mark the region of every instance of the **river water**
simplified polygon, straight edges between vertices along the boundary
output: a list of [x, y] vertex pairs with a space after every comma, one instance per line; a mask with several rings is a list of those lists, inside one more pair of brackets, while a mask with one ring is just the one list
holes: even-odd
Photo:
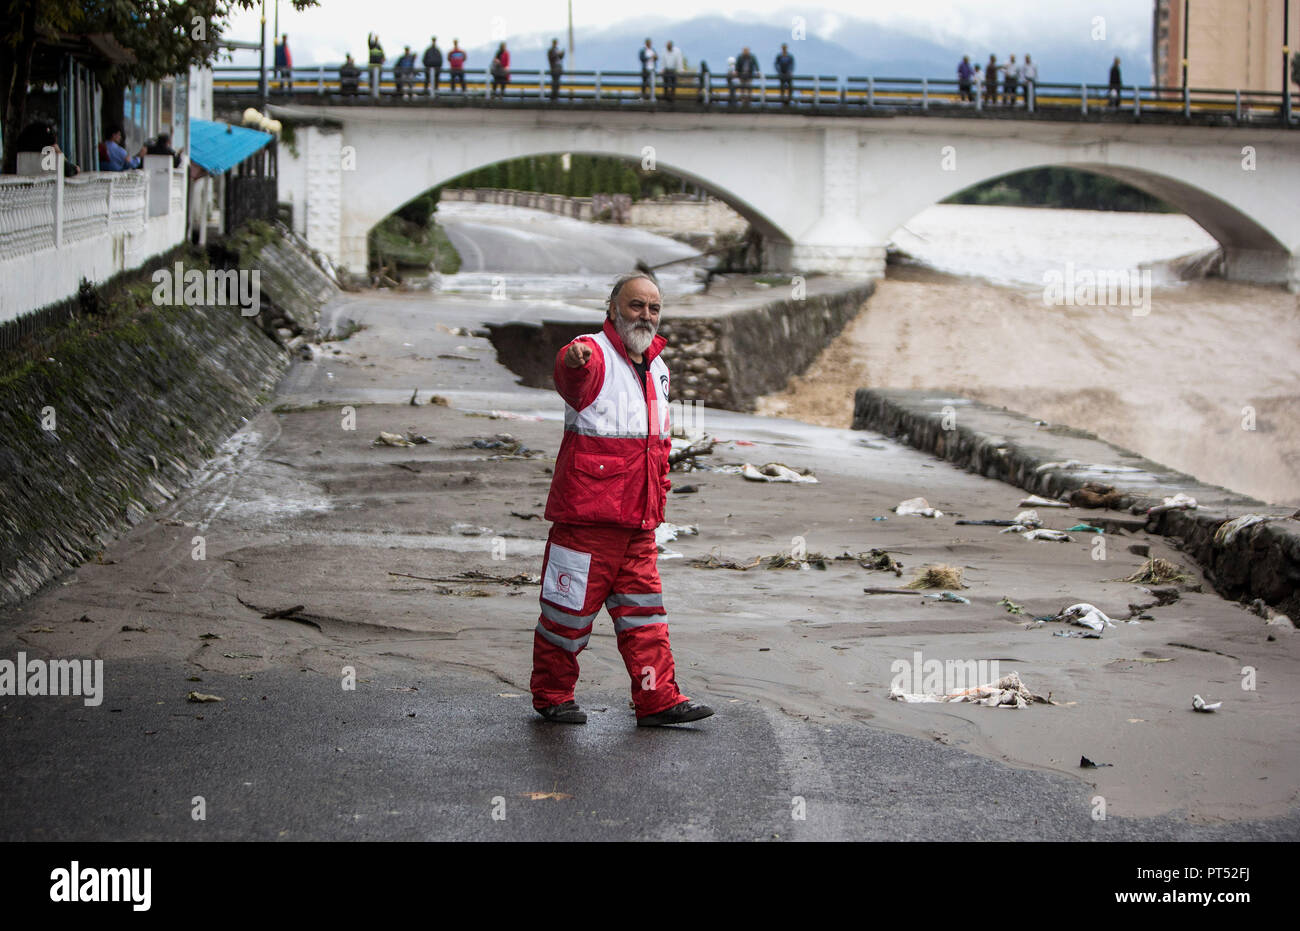
[[[802, 378], [760, 402], [760, 411], [839, 427], [851, 423], [853, 390], [860, 386], [938, 388], [1083, 429], [1203, 480], [1277, 504], [1300, 504], [1300, 321], [1296, 297], [1279, 288], [1209, 279], [1179, 281], [1173, 271], [1179, 258], [1213, 249], [1215, 240], [1186, 216], [939, 204], [918, 215], [895, 234], [894, 243], [915, 262], [893, 266], [866, 308]], [[1071, 306], [1045, 302], [1046, 282], [1087, 272], [1118, 275], [1145, 286], [1143, 269], [1151, 271], [1142, 306]]]

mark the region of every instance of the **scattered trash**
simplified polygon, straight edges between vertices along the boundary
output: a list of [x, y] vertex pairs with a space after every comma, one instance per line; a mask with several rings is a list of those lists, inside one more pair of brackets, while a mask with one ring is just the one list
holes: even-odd
[[1071, 506], [1086, 508], [1119, 508], [1124, 495], [1116, 490], [1111, 486], [1095, 482], [1085, 482], [1081, 487], [1073, 490], [1067, 498]]
[[678, 437], [672, 438], [672, 448], [669, 454], [669, 464], [670, 470], [690, 472], [699, 469], [700, 465], [696, 461], [697, 457], [710, 455], [713, 451], [716, 440], [712, 437], [705, 436], [694, 440]]
[[408, 442], [414, 445], [427, 445], [431, 443], [427, 436], [410, 431], [407, 431], [406, 438]]
[[54, 632], [54, 628], [47, 626], [39, 626], [28, 629], [27, 633], [49, 633]]
[[966, 604], [970, 604], [970, 600], [962, 596], [956, 594], [950, 591], [945, 591], [938, 593], [923, 593], [924, 598], [954, 603]]
[[954, 524], [961, 525], [969, 525], [992, 526], [1009, 527], [1014, 526], [1017, 522], [1012, 519], [987, 519], [977, 520], [957, 519]]
[[1163, 503], [1152, 507], [1147, 510], [1148, 516], [1170, 510], [1189, 509], [1196, 509], [1199, 505], [1194, 497], [1178, 492], [1174, 496], [1163, 498]]
[[1053, 632], [1053, 636], [1067, 638], [1100, 639], [1101, 637], [1100, 633], [1089, 631], [1062, 630]]
[[1026, 510], [1019, 513], [1014, 520], [1004, 522], [1006, 527], [999, 533], [1025, 533], [1042, 527], [1043, 522], [1035, 510]]
[[748, 463], [743, 464], [741, 473], [744, 478], [751, 481], [806, 483], [817, 483], [817, 479], [809, 470], [799, 471], [779, 463], [771, 462], [757, 468]]
[[997, 604], [1006, 607], [1007, 612], [1016, 615], [1025, 614], [1023, 606], [1012, 601], [1008, 597], [1004, 596]]
[[[660, 553], [666, 553], [665, 543], [676, 540], [679, 536], [699, 535], [699, 529], [698, 524], [692, 525], [678, 525], [665, 522], [657, 526], [654, 532], [656, 544]], [[681, 554], [674, 554], [680, 557]]]
[[907, 588], [873, 587], [864, 587], [863, 592], [869, 594], [911, 595], [919, 594], [916, 590]]
[[915, 578], [904, 587], [910, 589], [961, 589], [966, 587], [962, 580], [963, 568], [939, 564], [926, 566], [919, 569]]
[[1043, 540], [1059, 542], [1070, 542], [1072, 539], [1068, 534], [1062, 531], [1040, 528], [1021, 533], [1022, 537], [1028, 540]]
[[490, 460], [515, 459], [526, 459], [541, 455], [541, 451], [528, 448], [523, 443], [507, 433], [497, 433], [493, 439], [476, 438], [471, 443], [454, 447], [461, 449], [478, 449], [499, 451], [497, 455], [489, 456]]
[[761, 557], [757, 557], [750, 564], [743, 564], [736, 561], [724, 558], [711, 552], [706, 556], [693, 558], [689, 563], [692, 567], [708, 569], [727, 569], [739, 571], [746, 571], [757, 566], [761, 563]]
[[398, 434], [381, 431], [376, 439], [372, 442], [372, 446], [386, 445], [396, 447], [410, 447], [415, 445], [415, 443]]
[[494, 533], [493, 528], [484, 526], [474, 525], [464, 522], [456, 522], [451, 525], [451, 530], [461, 535], [468, 536], [481, 536], [487, 534]]
[[1071, 507], [1068, 503], [1064, 501], [1042, 497], [1035, 494], [1031, 494], [1019, 502], [1019, 507], [1042, 507], [1065, 508]]
[[553, 790], [549, 792], [541, 792], [537, 791], [521, 793], [522, 797], [535, 801], [540, 800], [563, 800], [574, 799], [574, 795]]
[[767, 558], [766, 569], [788, 569], [805, 570], [814, 568], [824, 571], [827, 567], [828, 559], [824, 554], [816, 553], [807, 554], [804, 558], [798, 558], [790, 554], [780, 553]]
[[187, 701], [194, 703], [201, 703], [220, 702], [225, 699], [215, 695], [202, 693], [197, 691], [190, 691], [187, 695]]
[[1208, 703], [1198, 694], [1193, 696], [1193, 709], [1198, 712], [1207, 713], [1217, 712], [1222, 707], [1222, 702]]
[[889, 699], [911, 703], [936, 702], [969, 702], [990, 706], [1022, 709], [1033, 703], [1057, 704], [1049, 696], [1045, 697], [1033, 693], [1025, 686], [1016, 672], [1012, 672], [993, 683], [978, 686], [974, 688], [955, 690], [942, 695], [930, 693], [907, 693], [897, 688], [891, 689]]
[[873, 570], [893, 571], [897, 577], [902, 575], [903, 564], [895, 559], [891, 554], [884, 550], [878, 549], [872, 549], [869, 554], [858, 554], [856, 558], [862, 568]]
[[1214, 541], [1216, 545], [1230, 545], [1238, 534], [1249, 527], [1269, 521], [1285, 519], [1281, 517], [1256, 514], [1247, 514], [1225, 521], [1215, 532]]
[[700, 489], [698, 485], [684, 485], [673, 489], [673, 494], [691, 494], [698, 493]]
[[877, 516], [870, 518], [874, 521], [886, 521], [888, 518], [884, 516]]
[[931, 507], [923, 496], [903, 501], [895, 507], [894, 512], [900, 515], [914, 515], [932, 518], [942, 517], [942, 512]]
[[453, 353], [440, 353], [436, 358], [462, 361], [475, 362], [480, 361], [478, 358], [460, 355]]
[[511, 510], [510, 515], [525, 520], [540, 520], [544, 519], [542, 514], [534, 512], [530, 513], [524, 513]]
[[1068, 528], [1068, 531], [1073, 532], [1084, 532], [1100, 534], [1104, 534], [1105, 533], [1104, 529], [1090, 525], [1086, 523], [1080, 523]]
[[1182, 567], [1176, 564], [1158, 557], [1150, 557], [1137, 572], [1128, 577], [1108, 581], [1122, 581], [1131, 583], [1154, 584], [1164, 584], [1189, 581], [1190, 577]]
[[213, 633], [209, 632], [200, 635], [198, 639], [205, 640], [210, 640], [221, 639], [220, 635]]
[[1051, 621], [1063, 621], [1094, 630], [1101, 631], [1108, 627], [1116, 626], [1112, 620], [1101, 610], [1088, 603], [1079, 603], [1066, 608], [1056, 615], [1050, 618]]
[[434, 394], [430, 397], [429, 404], [439, 406], [450, 406], [449, 400], [443, 396]]
[[1085, 756], [1081, 756], [1080, 763], [1080, 768], [1093, 768], [1110, 767], [1114, 764], [1108, 763], [1096, 763]]
[[483, 582], [513, 585], [541, 585], [541, 575], [532, 573], [520, 573], [513, 576], [500, 576], [478, 570], [466, 570], [456, 576], [446, 577], [426, 577], [397, 572], [389, 571], [387, 575], [409, 578], [423, 581], [460, 583], [473, 582]]
[[151, 628], [144, 625], [135, 626], [131, 625], [123, 625], [121, 628], [121, 632], [149, 632]]

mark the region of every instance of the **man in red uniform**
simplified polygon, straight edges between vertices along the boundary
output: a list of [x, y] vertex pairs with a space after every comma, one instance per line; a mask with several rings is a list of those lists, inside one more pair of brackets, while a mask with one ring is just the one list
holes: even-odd
[[540, 616], [534, 635], [534, 659], [531, 686], [534, 708], [548, 721], [585, 724], [586, 716], [573, 699], [579, 671], [577, 656], [586, 645], [602, 603], [613, 620], [618, 646], [631, 679], [632, 697], [639, 727], [680, 724], [710, 716], [713, 710], [680, 694], [676, 682], [658, 571], [654, 529], [662, 522], [668, 488], [668, 457], [671, 447], [668, 408], [669, 372], [659, 355], [667, 341], [657, 333], [661, 303], [659, 288], [647, 274], [623, 275], [613, 287], [602, 332], [576, 338], [557, 353], [553, 382], [566, 403], [564, 436], [558, 453], [545, 515], [552, 523], [543, 560]]

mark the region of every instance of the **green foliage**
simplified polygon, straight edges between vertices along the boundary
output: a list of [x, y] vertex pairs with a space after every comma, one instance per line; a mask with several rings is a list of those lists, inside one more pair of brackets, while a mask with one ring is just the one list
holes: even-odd
[[1063, 167], [1047, 167], [1014, 173], [973, 186], [949, 197], [945, 203], [1014, 206], [1041, 206], [1076, 209], [1153, 212], [1174, 212], [1171, 208], [1158, 198], [1117, 180], [1088, 172]]

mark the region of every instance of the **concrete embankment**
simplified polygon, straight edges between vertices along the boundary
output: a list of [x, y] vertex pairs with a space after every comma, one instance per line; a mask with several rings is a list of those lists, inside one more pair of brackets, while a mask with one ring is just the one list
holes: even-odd
[[[802, 372], [843, 329], [874, 291], [875, 283], [831, 278], [810, 278], [803, 297], [771, 299], [773, 289], [750, 286], [734, 289], [730, 295], [708, 294], [689, 295], [673, 303], [661, 319], [660, 332], [669, 341], [663, 357], [673, 376], [673, 397], [734, 411], [753, 411], [758, 396], [783, 387], [791, 375]], [[589, 318], [489, 324], [488, 330], [499, 361], [520, 377], [522, 385], [550, 389], [556, 352], [576, 336], [599, 329], [603, 318], [595, 313]]]
[[[1258, 599], [1295, 620], [1300, 619], [1300, 521], [1291, 517], [1292, 509], [1272, 507], [1221, 487], [1209, 485], [1084, 432], [1060, 425], [1046, 425], [1013, 411], [929, 391], [861, 388], [855, 394], [853, 428], [879, 431], [989, 478], [997, 479], [1043, 496], [1062, 497], [1092, 481], [1112, 486], [1121, 496], [1115, 505], [1146, 518], [1142, 529], [1180, 540], [1181, 550], [1196, 560], [1222, 596], [1247, 601]], [[1148, 515], [1147, 510], [1180, 492], [1196, 499], [1198, 508], [1164, 510]]]
[[[0, 381], [0, 603], [9, 606], [30, 595], [63, 572], [95, 556], [117, 534], [139, 523], [150, 510], [175, 497], [202, 463], [269, 398], [289, 361], [280, 337], [314, 333], [320, 303], [334, 288], [327, 275], [296, 251], [293, 241], [267, 234], [261, 242], [242, 241], [244, 270], [263, 269], [260, 313], [245, 317], [234, 303], [190, 302], [156, 305], [152, 266], [97, 289], [102, 315], [78, 317], [13, 359]], [[180, 251], [159, 266], [164, 271], [205, 272], [209, 264], [204, 254]]]

